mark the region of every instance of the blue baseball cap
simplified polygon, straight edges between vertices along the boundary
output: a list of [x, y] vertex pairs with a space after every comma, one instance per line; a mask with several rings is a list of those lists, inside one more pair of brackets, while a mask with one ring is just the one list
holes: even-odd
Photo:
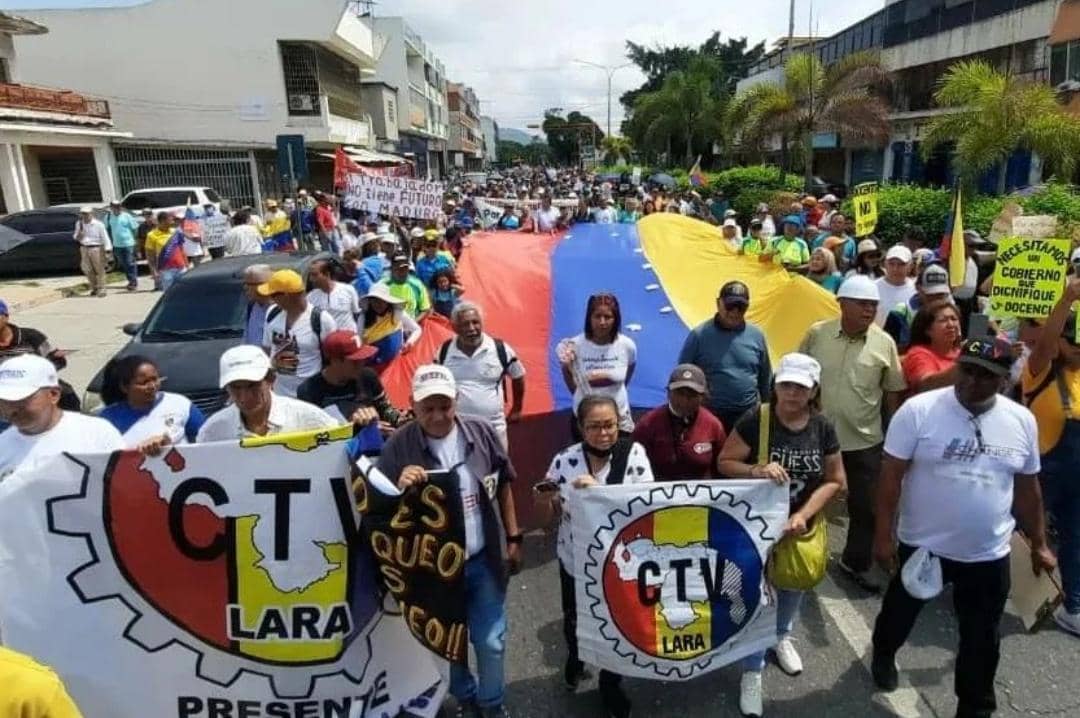
[[801, 230], [804, 226], [804, 222], [800, 216], [792, 214], [792, 215], [785, 216], [782, 220], [782, 224], [791, 224], [795, 226]]
[[0, 315], [9, 316], [9, 310], [8, 306], [4, 300], [0, 299]]

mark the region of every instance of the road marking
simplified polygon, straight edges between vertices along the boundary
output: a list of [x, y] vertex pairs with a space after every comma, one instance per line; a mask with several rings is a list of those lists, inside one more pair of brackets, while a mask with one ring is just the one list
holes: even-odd
[[[846, 597], [828, 574], [814, 592], [819, 604], [823, 610], [832, 620], [855, 654], [869, 671], [872, 640], [871, 628], [856, 608]], [[910, 686], [901, 685], [898, 689], [890, 693], [875, 691], [871, 700], [900, 718], [921, 718], [920, 704], [925, 705], [918, 691]]]

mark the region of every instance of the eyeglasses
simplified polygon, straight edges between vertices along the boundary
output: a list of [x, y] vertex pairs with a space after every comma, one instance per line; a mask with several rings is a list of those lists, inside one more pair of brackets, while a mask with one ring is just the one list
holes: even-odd
[[744, 312], [748, 310], [748, 305], [744, 303], [735, 301], [725, 301], [723, 305], [725, 309], [730, 312]]
[[617, 431], [618, 427], [618, 422], [608, 422], [606, 423], [588, 423], [584, 424], [583, 429], [586, 432], [593, 433], [610, 432]]
[[969, 418], [969, 422], [971, 423], [974, 430], [977, 446], [980, 454], [985, 453], [985, 446], [981, 430], [981, 426], [975, 416], [972, 414]]

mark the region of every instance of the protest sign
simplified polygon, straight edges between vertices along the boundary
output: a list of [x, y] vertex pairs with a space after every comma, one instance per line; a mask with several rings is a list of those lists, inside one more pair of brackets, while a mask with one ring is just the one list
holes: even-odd
[[463, 509], [458, 475], [454, 472], [429, 471], [427, 483], [413, 490], [400, 493], [391, 479], [381, 474], [371, 461], [363, 457], [356, 464], [362, 479], [356, 482], [357, 503], [386, 588], [399, 603], [406, 624], [419, 643], [444, 659], [465, 664], [468, 658], [464, 573], [467, 556]]
[[990, 313], [995, 316], [1045, 319], [1063, 294], [1069, 260], [1070, 241], [1060, 239], [1028, 239], [1020, 237], [1007, 237], [999, 240], [990, 299]]
[[445, 187], [443, 183], [400, 177], [374, 176], [350, 172], [345, 180], [343, 203], [345, 207], [375, 214], [433, 220], [441, 215]]
[[303, 715], [337, 716], [434, 715], [444, 690], [434, 660], [410, 638], [401, 617], [383, 612], [374, 563], [358, 528], [343, 440], [352, 429], [339, 430], [232, 443], [175, 446], [157, 459], [134, 452], [56, 457], [11, 474], [0, 485], [0, 626], [5, 644], [53, 666], [85, 715], [114, 718]]
[[767, 553], [782, 533], [788, 513], [788, 488], [765, 481], [734, 480], [709, 482], [615, 485], [575, 491], [570, 501], [576, 585], [579, 651], [582, 661], [627, 676], [669, 680], [688, 680], [777, 643], [775, 595], [764, 579]]
[[857, 185], [854, 189], [852, 198], [854, 210], [857, 237], [865, 236], [874, 232], [878, 219], [878, 209], [877, 205], [878, 189], [877, 183], [870, 182]]

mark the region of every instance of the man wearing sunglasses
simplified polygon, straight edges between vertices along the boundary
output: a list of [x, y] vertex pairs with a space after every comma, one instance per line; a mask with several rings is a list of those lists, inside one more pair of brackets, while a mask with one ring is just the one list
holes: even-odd
[[769, 354], [764, 333], [756, 326], [746, 321], [745, 317], [750, 301], [749, 289], [741, 281], [732, 281], [723, 285], [718, 296], [716, 316], [690, 331], [678, 358], [678, 364], [693, 364], [701, 368], [708, 381], [708, 408], [722, 423], [728, 432], [743, 414], [756, 407], [763, 397], [769, 397], [772, 374]]
[[[895, 414], [888, 430], [877, 502], [874, 558], [893, 574], [873, 632], [872, 674], [876, 685], [885, 692], [895, 690], [899, 681], [895, 655], [904, 644], [922, 607], [946, 583], [953, 584], [953, 602], [960, 632], [955, 672], [958, 718], [991, 716], [996, 708], [994, 681], [1000, 654], [999, 624], [1010, 588], [1010, 539], [1017, 521], [1030, 542], [1033, 571], [1053, 570], [1057, 562], [1046, 543], [1039, 479], [1040, 461], [1036, 420], [1028, 409], [998, 393], [1005, 389], [1014, 356], [1011, 344], [999, 338], [968, 339], [961, 348], [956, 385], [912, 396]], [[940, 564], [940, 581], [930, 581], [898, 569], [921, 548]]]

